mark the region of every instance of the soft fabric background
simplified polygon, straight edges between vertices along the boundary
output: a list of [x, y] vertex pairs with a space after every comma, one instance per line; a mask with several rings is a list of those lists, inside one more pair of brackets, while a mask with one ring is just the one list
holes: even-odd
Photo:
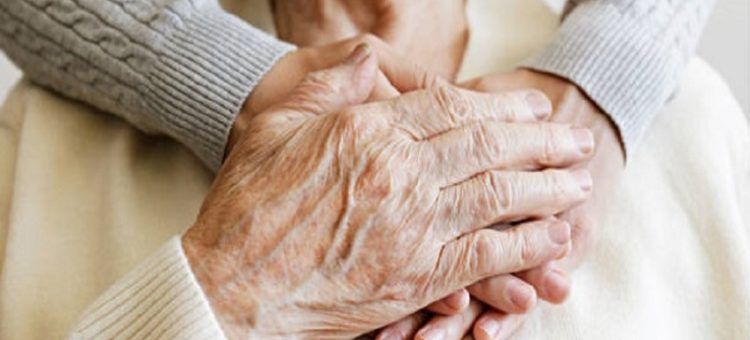
[[[718, 0], [716, 8], [711, 18], [703, 39], [699, 48], [699, 54], [707, 60], [725, 78], [744, 111], [750, 118], [750, 19], [750, 0]], [[4, 55], [0, 53], [0, 102], [4, 98], [8, 90], [21, 74], [8, 62]], [[543, 0], [554, 8], [559, 8], [562, 0]], [[504, 2], [530, 1], [528, 0], [497, 0]]]

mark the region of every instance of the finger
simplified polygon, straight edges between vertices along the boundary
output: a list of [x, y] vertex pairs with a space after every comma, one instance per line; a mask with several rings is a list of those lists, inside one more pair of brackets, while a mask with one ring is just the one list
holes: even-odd
[[432, 87], [440, 83], [447, 83], [413, 61], [401, 55], [387, 43], [373, 34], [364, 34], [356, 37], [344, 40], [334, 44], [327, 49], [321, 52], [322, 60], [329, 60], [334, 57], [342, 49], [350, 49], [359, 44], [367, 44], [376, 52], [378, 61], [378, 66], [392, 86], [399, 91], [403, 93]]
[[432, 88], [440, 84], [447, 84], [449, 83], [415, 62], [399, 55], [384, 43], [380, 41], [381, 48], [379, 48], [379, 67], [389, 81], [399, 92], [404, 93], [419, 90]]
[[363, 103], [370, 95], [373, 90], [378, 75], [377, 68], [377, 59], [369, 45], [362, 44], [357, 46], [345, 61], [337, 66], [308, 74], [303, 80], [290, 94], [285, 101], [274, 107], [276, 109], [287, 109], [291, 111], [302, 112], [319, 115], [354, 105]]
[[482, 311], [482, 304], [476, 301], [471, 301], [466, 309], [462, 313], [449, 316], [436, 316], [429, 320], [426, 325], [417, 332], [415, 339], [429, 340], [446, 339], [462, 339]]
[[572, 240], [572, 249], [565, 257], [556, 262], [559, 267], [565, 270], [569, 271], [577, 267], [584, 259], [596, 241], [596, 224], [594, 206], [594, 201], [591, 199], [586, 202], [560, 215], [560, 218], [571, 224]]
[[571, 281], [566, 271], [553, 262], [529, 270], [518, 274], [519, 277], [529, 284], [534, 287], [540, 298], [554, 304], [559, 304], [564, 302], [567, 298], [569, 294], [571, 285]]
[[518, 330], [525, 320], [527, 314], [508, 314], [497, 311], [488, 311], [481, 316], [473, 326], [473, 335], [476, 340], [500, 340], [509, 338]]
[[[421, 144], [435, 155], [431, 158], [436, 163], [430, 168], [448, 184], [455, 183], [485, 171], [495, 169], [527, 170], [554, 167], [566, 167], [586, 159], [594, 152], [594, 135], [587, 129], [572, 129], [566, 125], [550, 123], [526, 124], [511, 124], [493, 121], [471, 123], [437, 136]], [[455, 162], [455, 155], [469, 155], [461, 162]]]
[[491, 229], [483, 229], [465, 235], [448, 243], [442, 247], [431, 282], [436, 293], [453, 291], [489, 277], [526, 270], [553, 260], [566, 250], [570, 241], [570, 226], [565, 222], [553, 220], [539, 221], [524, 223], [503, 231], [499, 231]]
[[519, 90], [523, 85], [518, 82], [514, 77], [514, 73], [502, 73], [489, 76], [479, 77], [462, 82], [459, 86], [485, 92], [503, 92]]
[[421, 327], [428, 318], [428, 314], [424, 312], [417, 312], [406, 317], [387, 326], [380, 331], [376, 337], [377, 340], [387, 340], [412, 339], [417, 330]]
[[461, 235], [493, 224], [517, 221], [521, 219], [550, 216], [569, 209], [587, 198], [592, 190], [592, 181], [588, 170], [548, 170], [537, 172], [512, 172], [488, 171], [463, 182], [443, 189], [439, 195], [437, 203], [438, 214], [450, 220], [444, 224], [450, 227], [447, 236], [452, 239]]
[[393, 100], [392, 105], [395, 110], [389, 117], [395, 126], [399, 128], [415, 140], [424, 140], [473, 122], [499, 121], [504, 122], [536, 122], [545, 118], [551, 113], [551, 104], [547, 98], [542, 92], [534, 90], [496, 94], [484, 93], [461, 89], [452, 85], [438, 85], [426, 90], [407, 93]]
[[515, 276], [510, 274], [506, 274], [485, 279], [478, 282], [468, 287], [472, 297], [500, 311], [507, 313], [525, 313], [535, 306], [537, 297], [535, 290], [532, 286]]
[[463, 288], [449, 295], [444, 298], [433, 303], [426, 307], [427, 310], [434, 313], [445, 315], [453, 315], [461, 312], [468, 306], [470, 299], [469, 293]]
[[367, 102], [381, 101], [391, 99], [399, 96], [400, 95], [399, 91], [395, 88], [393, 86], [381, 71], [378, 71], [376, 82], [372, 92], [367, 100]]

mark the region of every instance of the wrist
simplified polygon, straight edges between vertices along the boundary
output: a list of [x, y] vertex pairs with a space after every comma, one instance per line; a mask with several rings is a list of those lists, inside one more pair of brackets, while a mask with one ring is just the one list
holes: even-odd
[[[231, 339], [242, 338], [256, 338], [253, 334], [253, 324], [257, 317], [258, 309], [256, 304], [247, 302], [253, 300], [248, 296], [229, 296], [237, 289], [232, 289], [234, 273], [231, 265], [220, 256], [216, 256], [217, 252], [210, 246], [205, 244], [199, 233], [195, 232], [195, 228], [192, 228], [181, 237], [182, 248], [193, 275], [208, 301], [210, 307], [226, 336]], [[240, 285], [234, 284], [235, 287]]]

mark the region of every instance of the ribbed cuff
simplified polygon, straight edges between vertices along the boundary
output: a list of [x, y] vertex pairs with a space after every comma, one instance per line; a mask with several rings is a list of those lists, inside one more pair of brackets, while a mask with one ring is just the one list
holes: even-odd
[[575, 83], [607, 113], [618, 127], [626, 153], [631, 153], [657, 110], [665, 103], [675, 86], [677, 73], [684, 63], [683, 52], [670, 47], [668, 43], [658, 40], [658, 33], [653, 26], [646, 25], [632, 16], [622, 14], [614, 5], [597, 2], [587, 2], [578, 5], [564, 21], [556, 36], [544, 51], [524, 63], [524, 67], [551, 73], [568, 79]]
[[167, 51], [168, 58], [162, 56], [156, 64], [151, 79], [158, 92], [158, 99], [154, 109], [161, 113], [158, 117], [167, 133], [191, 149], [211, 168], [215, 170], [221, 165], [228, 136], [235, 117], [251, 91], [276, 61], [295, 47], [282, 42], [253, 27], [218, 7], [213, 1], [199, 3], [200, 7], [192, 8], [182, 15], [182, 22], [174, 25], [175, 31], [168, 36], [157, 49]]
[[70, 334], [70, 339], [109, 339], [113, 338], [136, 339], [152, 338], [157, 339], [221, 339], [225, 337], [202, 290], [193, 275], [182, 249], [180, 237], [174, 237], [146, 260], [111, 287], [88, 308]]

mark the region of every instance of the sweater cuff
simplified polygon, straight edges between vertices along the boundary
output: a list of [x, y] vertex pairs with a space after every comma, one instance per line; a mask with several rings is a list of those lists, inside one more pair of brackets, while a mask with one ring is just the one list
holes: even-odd
[[88, 308], [70, 334], [70, 339], [105, 339], [118, 338], [141, 339], [145, 338], [168, 339], [220, 339], [225, 337], [207, 299], [192, 272], [182, 249], [180, 237], [174, 237], [146, 260], [111, 287]]
[[169, 58], [160, 58], [154, 68], [155, 73], [153, 77], [161, 101], [170, 103], [154, 109], [163, 113], [158, 116], [167, 133], [188, 147], [214, 171], [222, 162], [229, 133], [235, 118], [252, 89], [279, 59], [294, 48], [249, 25], [240, 19], [226, 12], [213, 2], [199, 2], [184, 13], [177, 14], [182, 17], [174, 26], [175, 31], [163, 39], [157, 50], [169, 51]]
[[558, 75], [575, 83], [609, 115], [619, 130], [626, 156], [631, 153], [650, 122], [654, 112], [667, 100], [676, 83], [674, 76], [682, 65], [684, 59], [680, 52], [657, 38], [658, 34], [653, 27], [630, 15], [624, 14], [611, 4], [596, 2], [586, 2], [578, 5], [566, 18], [553, 41], [540, 53], [524, 63], [524, 67]]

